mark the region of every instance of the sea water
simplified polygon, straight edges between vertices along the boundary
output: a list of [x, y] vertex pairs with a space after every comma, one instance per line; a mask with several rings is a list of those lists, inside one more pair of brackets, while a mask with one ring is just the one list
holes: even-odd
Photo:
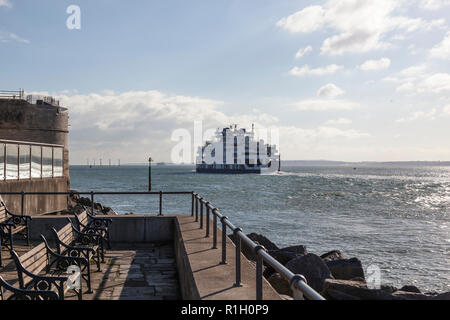
[[[377, 265], [381, 270], [382, 283], [391, 284], [399, 287], [408, 284], [414, 284], [424, 291], [450, 291], [450, 167], [350, 167], [346, 166], [326, 167], [284, 167], [282, 173], [267, 175], [239, 175], [197, 174], [192, 166], [152, 166], [152, 191], [195, 191], [213, 204], [236, 225], [242, 227], [245, 233], [255, 232], [263, 234], [281, 247], [293, 245], [306, 245], [308, 251], [319, 255], [335, 249], [341, 250], [347, 257], [358, 257], [366, 268], [371, 265]], [[71, 166], [71, 188], [80, 191], [148, 191], [148, 166], [97, 167]], [[130, 212], [146, 214], [157, 214], [159, 209], [159, 196], [98, 196], [94, 199], [122, 214]], [[164, 195], [163, 200], [163, 214], [191, 214], [191, 197], [187, 195]]]

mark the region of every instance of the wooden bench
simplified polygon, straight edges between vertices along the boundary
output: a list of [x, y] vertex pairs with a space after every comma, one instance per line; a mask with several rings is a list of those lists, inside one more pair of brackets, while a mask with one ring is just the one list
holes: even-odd
[[29, 244], [29, 225], [31, 220], [31, 216], [25, 215], [18, 215], [13, 213], [8, 210], [3, 200], [0, 195], [0, 268], [2, 265], [2, 260], [1, 256], [2, 246], [3, 245], [10, 251], [14, 249], [13, 235], [22, 235], [27, 241], [28, 246]]
[[92, 216], [89, 212], [85, 211], [80, 214], [74, 214], [74, 224], [79, 231], [86, 233], [94, 233], [102, 235], [103, 248], [106, 244], [109, 250], [111, 248], [110, 241], [110, 236], [109, 227], [112, 222], [112, 219], [103, 217]]
[[[76, 257], [65, 257], [65, 264], [61, 263], [54, 269], [49, 268], [52, 258], [48, 256], [48, 252], [46, 248], [45, 237], [42, 242], [31, 250], [23, 255], [19, 257], [13, 249], [11, 252], [16, 268], [18, 276], [19, 289], [25, 290], [51, 291], [56, 293], [59, 300], [64, 300], [65, 294], [68, 290], [73, 290], [76, 294], [79, 300], [82, 300], [82, 288], [81, 281], [79, 281], [79, 287], [69, 285], [75, 281], [69, 277], [72, 275], [68, 273], [68, 266], [77, 266], [78, 268], [87, 262], [84, 258]], [[71, 279], [72, 282], [67, 281]]]
[[80, 231], [73, 225], [72, 221], [68, 218], [69, 223], [57, 232], [53, 227], [52, 231], [55, 243], [54, 249], [51, 248], [43, 235], [42, 237], [46, 245], [49, 256], [50, 254], [55, 260], [51, 262], [51, 266], [57, 266], [61, 263], [64, 263], [66, 257], [81, 257], [87, 262], [80, 265], [81, 277], [86, 281], [88, 289], [88, 293], [92, 293], [91, 282], [91, 269], [90, 264], [91, 258], [96, 263], [98, 272], [101, 272], [101, 262], [104, 262], [103, 240], [101, 235], [94, 233], [84, 233]]
[[7, 282], [0, 276], [0, 300], [56, 300], [60, 299], [57, 293], [53, 291], [41, 290], [26, 290], [14, 287]]

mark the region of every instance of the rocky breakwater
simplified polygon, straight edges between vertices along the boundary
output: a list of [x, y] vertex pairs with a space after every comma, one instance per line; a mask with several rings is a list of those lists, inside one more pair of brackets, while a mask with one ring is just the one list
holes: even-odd
[[[308, 252], [305, 246], [301, 245], [281, 248], [264, 236], [256, 233], [246, 235], [255, 242], [265, 247], [270, 255], [295, 274], [301, 274], [306, 278], [308, 285], [324, 296], [327, 300], [450, 300], [450, 292], [444, 293], [423, 293], [416, 286], [406, 285], [399, 289], [387, 284], [382, 284], [377, 288], [373, 288], [367, 282], [361, 261], [357, 257], [347, 258], [339, 249], [319, 255]], [[293, 294], [288, 282], [270, 266], [265, 263], [264, 268], [264, 276], [276, 291], [286, 299], [292, 299]], [[256, 261], [256, 256], [252, 249], [242, 243], [242, 253], [251, 261]], [[235, 242], [234, 235], [228, 236]]]
[[[71, 193], [68, 198], [68, 209], [57, 213], [61, 215], [69, 215], [74, 213], [79, 214], [88, 209], [92, 208], [92, 203], [91, 199], [85, 197], [81, 197], [76, 190], [70, 190]], [[118, 215], [111, 207], [104, 206], [100, 203], [94, 202], [94, 215]]]

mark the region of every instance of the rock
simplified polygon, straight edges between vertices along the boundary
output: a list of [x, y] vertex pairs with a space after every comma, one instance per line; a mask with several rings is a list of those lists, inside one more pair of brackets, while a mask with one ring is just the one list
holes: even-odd
[[332, 289], [328, 289], [324, 295], [323, 293], [324, 298], [328, 300], [361, 300], [360, 298], [347, 294], [343, 292]]
[[290, 296], [292, 297], [292, 290], [290, 289], [289, 282], [282, 278], [279, 273], [274, 273], [269, 277], [268, 281], [275, 290], [280, 294]]
[[448, 300], [446, 301], [450, 300], [450, 292], [446, 292], [446, 293], [439, 294], [432, 297], [431, 300]]
[[429, 300], [434, 297], [425, 294], [413, 292], [409, 292], [398, 290], [392, 294], [393, 297], [398, 298], [405, 300]]
[[251, 233], [246, 236], [252, 240], [252, 241], [256, 242], [261, 245], [265, 247], [265, 249], [270, 250], [279, 250], [278, 246], [271, 241], [269, 239], [262, 235], [261, 234]]
[[338, 250], [335, 250], [328, 252], [320, 256], [324, 261], [344, 260], [347, 259], [339, 250]]
[[[262, 235], [254, 233], [252, 233], [247, 235], [250, 239], [260, 245], [264, 246], [268, 251], [273, 250], [279, 250], [279, 248], [272, 242], [269, 239]], [[245, 243], [241, 241], [241, 248], [242, 252], [248, 260], [252, 261], [256, 261], [256, 256], [253, 249], [245, 244]], [[234, 235], [235, 234], [232, 234], [228, 236], [233, 242], [235, 245], [237, 242]]]
[[403, 286], [400, 290], [399, 288], [400, 291], [416, 293], [421, 293], [421, 292], [416, 286], [412, 285], [407, 285]]
[[278, 251], [282, 252], [293, 253], [297, 255], [305, 255], [308, 253], [305, 246], [301, 245], [296, 245], [298, 246], [292, 246], [283, 248]]
[[331, 272], [335, 279], [346, 280], [350, 280], [354, 278], [364, 278], [364, 272], [361, 261], [357, 258], [352, 258], [350, 259], [330, 260], [326, 260], [326, 264]]
[[283, 299], [281, 300], [294, 300], [294, 298], [290, 296], [286, 295], [281, 295], [279, 296]]
[[[268, 253], [284, 266], [290, 261], [300, 256], [307, 254], [306, 247], [301, 245], [299, 246], [293, 246], [284, 248], [277, 250], [272, 250]], [[272, 267], [269, 266], [268, 265], [264, 272], [264, 276], [267, 280], [275, 271]]]
[[403, 300], [406, 298], [401, 296], [396, 296], [386, 291], [381, 289], [377, 289], [373, 290], [368, 288], [364, 282], [356, 281], [345, 280], [331, 279], [326, 279], [324, 283], [324, 288], [322, 292], [325, 298], [334, 299], [338, 300], [341, 299], [345, 300], [347, 299], [376, 300]]
[[385, 291], [389, 293], [393, 293], [399, 290], [395, 287], [390, 285], [381, 285], [380, 289]]
[[322, 292], [325, 280], [325, 279], [332, 278], [331, 272], [323, 260], [318, 256], [314, 254], [311, 253], [298, 257], [290, 261], [285, 266], [294, 273], [302, 275], [306, 278], [308, 285], [314, 289], [318, 292]]
[[88, 198], [81, 197], [80, 199], [79, 197], [78, 204], [80, 204], [81, 205], [90, 207], [92, 203], [90, 199]]

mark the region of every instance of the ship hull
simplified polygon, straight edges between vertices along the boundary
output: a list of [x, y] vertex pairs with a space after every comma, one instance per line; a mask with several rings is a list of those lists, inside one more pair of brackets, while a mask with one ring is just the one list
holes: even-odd
[[239, 170], [240, 169], [234, 169], [214, 168], [205, 168], [197, 167], [196, 170], [197, 173], [201, 173], [222, 174], [258, 174], [262, 173], [260, 168]]

